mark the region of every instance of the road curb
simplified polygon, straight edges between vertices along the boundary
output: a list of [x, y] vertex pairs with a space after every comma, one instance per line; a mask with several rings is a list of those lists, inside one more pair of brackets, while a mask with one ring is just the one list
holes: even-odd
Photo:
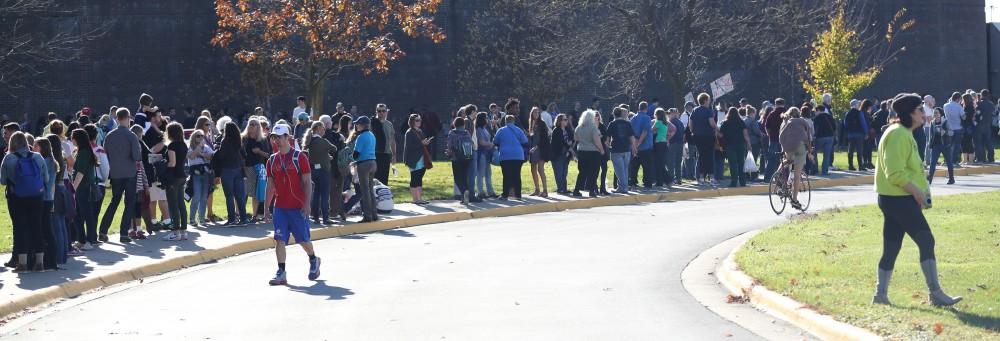
[[[557, 201], [488, 209], [469, 212], [449, 212], [364, 223], [359, 223], [311, 230], [312, 241], [349, 235], [376, 232], [400, 228], [465, 220], [553, 212], [575, 209], [701, 199], [725, 196], [765, 194], [769, 189], [765, 186], [752, 187], [711, 189], [692, 191], [605, 197], [567, 201]], [[15, 298], [0, 305], [0, 317], [6, 317], [55, 300], [73, 298], [83, 293], [126, 282], [136, 280], [243, 254], [265, 250], [273, 247], [273, 240], [269, 237], [263, 237], [160, 261], [95, 277], [73, 280], [47, 288], [35, 290], [31, 294]], [[813, 188], [819, 188], [865, 184], [874, 182], [874, 176], [858, 176], [838, 179], [829, 179], [814, 181]], [[1000, 172], [1000, 166], [955, 169], [956, 175], [968, 175]]]
[[716, 272], [716, 276], [722, 284], [732, 295], [747, 298], [755, 307], [762, 308], [769, 314], [774, 315], [814, 335], [826, 340], [883, 340], [881, 337], [868, 330], [842, 322], [838, 321], [827, 315], [822, 314], [801, 303], [772, 291], [761, 285], [754, 279], [739, 269], [734, 259], [736, 254], [750, 238], [748, 238], [732, 250], [722, 262]]

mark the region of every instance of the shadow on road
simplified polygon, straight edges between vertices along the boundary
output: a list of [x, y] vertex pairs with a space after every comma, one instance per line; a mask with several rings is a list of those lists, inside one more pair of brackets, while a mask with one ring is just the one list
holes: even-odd
[[302, 286], [288, 285], [291, 291], [303, 293], [315, 296], [326, 296], [328, 300], [343, 300], [347, 298], [347, 296], [354, 295], [353, 291], [349, 289], [335, 286], [328, 286], [324, 280], [320, 280], [309, 286]]

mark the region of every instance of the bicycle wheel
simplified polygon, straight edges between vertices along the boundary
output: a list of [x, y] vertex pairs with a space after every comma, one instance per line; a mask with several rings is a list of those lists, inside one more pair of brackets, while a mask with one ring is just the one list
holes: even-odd
[[799, 196], [801, 207], [800, 211], [805, 212], [809, 208], [811, 201], [811, 181], [809, 175], [803, 172], [802, 187], [800, 190]]
[[776, 215], [781, 215], [785, 208], [787, 203], [787, 198], [786, 192], [779, 180], [778, 174], [775, 174], [772, 178], [769, 184], [769, 201], [772, 209]]

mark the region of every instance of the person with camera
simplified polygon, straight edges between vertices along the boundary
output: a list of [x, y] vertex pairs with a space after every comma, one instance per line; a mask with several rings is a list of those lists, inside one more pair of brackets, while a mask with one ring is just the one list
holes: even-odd
[[901, 93], [894, 98], [892, 108], [898, 115], [899, 122], [891, 125], [882, 136], [878, 150], [875, 175], [875, 187], [878, 194], [878, 204], [884, 216], [883, 235], [883, 252], [877, 268], [877, 286], [872, 304], [890, 304], [887, 291], [893, 271], [896, 258], [901, 248], [904, 236], [908, 234], [918, 246], [921, 266], [929, 292], [930, 303], [935, 306], [951, 306], [961, 301], [963, 297], [953, 297], [944, 293], [940, 286], [934, 250], [936, 241], [921, 210], [931, 207], [928, 183], [924, 172], [923, 165], [912, 131], [921, 128], [925, 119], [921, 98], [914, 94]]

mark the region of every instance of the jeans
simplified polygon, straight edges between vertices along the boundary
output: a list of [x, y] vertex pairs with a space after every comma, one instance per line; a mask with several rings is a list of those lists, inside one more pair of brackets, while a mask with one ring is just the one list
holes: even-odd
[[717, 181], [721, 181], [724, 177], [725, 165], [726, 155], [724, 151], [714, 150], [715, 157], [714, 160], [713, 176]]
[[458, 188], [460, 193], [464, 195], [470, 188], [470, 184], [468, 176], [470, 173], [470, 166], [473, 162], [470, 160], [453, 160], [451, 163], [454, 180], [455, 184]]
[[475, 196], [475, 188], [476, 178], [478, 174], [478, 161], [481, 155], [477, 151], [473, 151], [472, 158], [468, 160], [468, 165], [466, 171], [466, 179], [467, 189], [470, 193], [470, 199]]
[[916, 142], [917, 146], [918, 153], [921, 161], [924, 161], [926, 154], [927, 136], [923, 127], [920, 128], [916, 129], [915, 128], [912, 134]]
[[361, 197], [361, 202], [364, 220], [374, 220], [378, 219], [374, 200], [372, 180], [376, 173], [378, 166], [374, 160], [368, 160], [355, 163], [356, 165], [359, 185], [358, 190]]
[[75, 195], [75, 199], [77, 207], [76, 225], [77, 235], [76, 241], [83, 243], [89, 243], [93, 244], [97, 242], [97, 218], [94, 212], [94, 208], [97, 203], [91, 202], [90, 197], [91, 188], [84, 180], [77, 189]]
[[667, 170], [666, 166], [667, 164], [668, 144], [665, 142], [658, 142], [654, 144], [653, 167], [655, 178], [655, 185], [660, 186], [669, 185]]
[[957, 164], [961, 162], [962, 148], [962, 141], [964, 137], [964, 130], [959, 129], [957, 130], [952, 130], [951, 146], [951, 159], [953, 164]]
[[768, 147], [767, 152], [764, 158], [766, 159], [766, 166], [764, 174], [764, 182], [770, 182], [780, 163], [782, 150], [780, 144], [776, 142], [771, 142]]
[[552, 166], [558, 193], [565, 193], [567, 190], [567, 183], [568, 171], [569, 157], [564, 154], [555, 157], [552, 161]]
[[517, 198], [521, 198], [521, 189], [522, 185], [521, 180], [521, 168], [524, 162], [523, 160], [505, 160], [501, 162], [501, 167], [503, 179], [502, 192], [501, 197], [506, 198], [511, 195]]
[[682, 177], [682, 169], [681, 167], [683, 155], [683, 143], [673, 143], [668, 146], [666, 161], [667, 170], [672, 176], [675, 183], [679, 183]]
[[946, 166], [948, 170], [949, 179], [953, 179], [954, 173], [954, 164], [951, 157], [951, 146], [942, 144], [937, 146], [931, 147], [930, 157], [926, 160], [929, 164], [929, 173], [928, 179], [931, 180], [935, 175], [938, 159], [943, 153]]
[[991, 131], [988, 129], [984, 131], [982, 129], [978, 129], [975, 133], [974, 137], [975, 151], [975, 159], [979, 162], [994, 162], [994, 149]]
[[[832, 156], [834, 152], [834, 139], [831, 135], [831, 137], [825, 137], [817, 138], [815, 142], [816, 144], [815, 150], [817, 154], [822, 152], [823, 156], [821, 171], [822, 175], [829, 175], [829, 169], [832, 164]], [[818, 157], [814, 159], [818, 160]]]
[[112, 196], [111, 201], [104, 213], [99, 230], [101, 235], [106, 235], [112, 222], [115, 213], [124, 196], [124, 205], [120, 223], [120, 236], [126, 236], [131, 224], [132, 219], [134, 215], [134, 210], [136, 198], [136, 177], [129, 178], [111, 178], [112, 192]]
[[321, 218], [325, 221], [329, 221], [330, 193], [330, 182], [331, 178], [328, 170], [320, 169], [315, 169], [311, 171], [311, 176], [314, 188], [313, 187], [311, 202], [311, 214], [312, 218], [317, 220]]
[[224, 198], [227, 208], [228, 220], [234, 222], [238, 221], [246, 217], [246, 201], [247, 197], [245, 185], [243, 179], [243, 173], [241, 168], [223, 168], [220, 175], [224, 194]]
[[[174, 179], [172, 184], [167, 185], [166, 192], [167, 202], [169, 214], [171, 218], [172, 230], [186, 230], [188, 222], [187, 210], [185, 206], [184, 193], [186, 179], [182, 178]], [[238, 173], [242, 174], [242, 169], [237, 169]], [[243, 187], [241, 182], [241, 188]]]
[[863, 137], [848, 137], [848, 158], [849, 168], [855, 168], [854, 163], [854, 158], [856, 152], [857, 154], [858, 168], [865, 168], [866, 165], [863, 159], [863, 151], [865, 142]]
[[189, 211], [189, 219], [193, 222], [200, 222], [204, 223], [206, 220], [207, 202], [209, 195], [209, 191], [215, 175], [209, 174], [193, 175], [192, 176], [193, 195], [191, 201]]
[[631, 152], [620, 152], [616, 153], [611, 153], [611, 160], [617, 180], [617, 193], [628, 193], [628, 188], [629, 176], [628, 178], [629, 163], [632, 158]]
[[477, 160], [475, 183], [478, 190], [478, 195], [481, 197], [492, 196], [496, 196], [492, 182], [492, 166], [490, 163], [490, 159], [492, 156], [491, 152], [481, 152]]
[[732, 146], [736, 148], [726, 148], [726, 153], [725, 153], [729, 163], [730, 175], [730, 186], [733, 187], [746, 185], [746, 176], [744, 173], [744, 164], [746, 160], [747, 151], [745, 146]]
[[697, 170], [697, 166], [698, 154], [696, 145], [693, 141], [685, 144], [684, 148], [686, 152], [686, 156], [683, 157], [683, 162], [682, 166], [683, 172], [683, 177], [689, 179], [695, 179]]

